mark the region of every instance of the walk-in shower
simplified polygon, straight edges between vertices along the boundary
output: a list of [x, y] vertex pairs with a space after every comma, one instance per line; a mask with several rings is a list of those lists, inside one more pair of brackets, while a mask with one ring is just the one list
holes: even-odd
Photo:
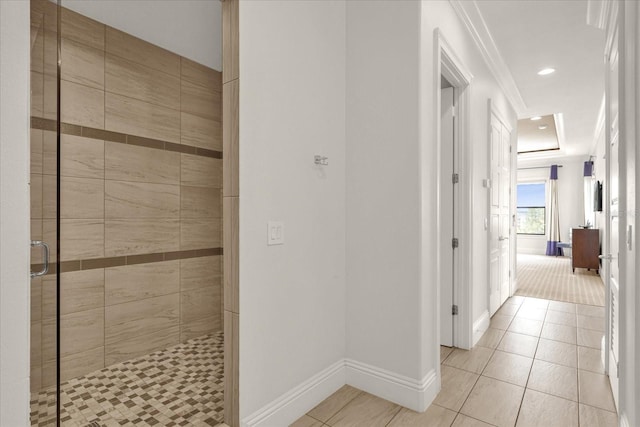
[[[31, 239], [49, 245], [48, 256], [40, 243], [33, 243], [32, 272], [39, 273], [31, 281], [31, 425], [189, 425], [216, 425], [223, 420], [222, 176], [222, 74], [184, 54], [167, 50], [97, 19], [48, 0], [31, 0]], [[220, 25], [212, 15], [211, 25]]]

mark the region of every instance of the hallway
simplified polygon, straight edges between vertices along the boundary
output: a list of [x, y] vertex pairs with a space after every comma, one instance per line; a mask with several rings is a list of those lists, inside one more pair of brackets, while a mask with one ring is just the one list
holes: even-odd
[[510, 427], [538, 426], [553, 427], [616, 427], [618, 422], [610, 387], [601, 362], [599, 349], [603, 334], [604, 308], [598, 307], [515, 296], [509, 299], [493, 318], [490, 327], [475, 347], [470, 351], [441, 347], [442, 389], [426, 412], [419, 414], [349, 386], [343, 387], [291, 426], [297, 427], [388, 426], [429, 426], [480, 427], [487, 426]]

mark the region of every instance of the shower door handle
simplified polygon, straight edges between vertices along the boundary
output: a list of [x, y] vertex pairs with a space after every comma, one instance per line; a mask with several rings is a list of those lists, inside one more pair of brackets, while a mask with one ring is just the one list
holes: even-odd
[[38, 272], [31, 272], [30, 274], [31, 278], [33, 278], [45, 275], [49, 269], [49, 246], [45, 242], [37, 240], [31, 240], [31, 247], [38, 247], [38, 246], [42, 247], [43, 253], [43, 269]]

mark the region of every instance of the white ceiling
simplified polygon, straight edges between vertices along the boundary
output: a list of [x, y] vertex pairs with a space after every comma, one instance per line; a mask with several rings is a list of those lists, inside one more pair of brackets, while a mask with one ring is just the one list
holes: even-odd
[[[593, 146], [597, 120], [604, 93], [604, 32], [587, 24], [587, 0], [556, 1], [542, 0], [480, 0], [476, 3], [500, 53], [511, 73], [527, 108], [519, 114], [519, 119], [554, 114], [561, 114], [558, 130], [561, 150], [555, 154], [525, 154], [519, 156], [519, 160], [555, 156], [576, 156], [589, 154]], [[538, 76], [536, 72], [547, 67], [555, 68], [556, 72], [547, 76]]]
[[541, 116], [539, 120], [532, 121], [528, 118], [518, 120], [518, 130], [517, 153], [521, 153], [545, 150], [557, 150], [559, 145], [555, 123], [555, 119], [553, 115]]
[[62, 0], [62, 6], [142, 39], [219, 71], [222, 71], [222, 51], [221, 2], [217, 0], [164, 0], [160, 1], [138, 0]]

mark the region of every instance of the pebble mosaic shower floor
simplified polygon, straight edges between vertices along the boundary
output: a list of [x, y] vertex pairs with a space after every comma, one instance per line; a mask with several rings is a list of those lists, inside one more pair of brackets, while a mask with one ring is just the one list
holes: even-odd
[[[131, 360], [117, 364], [61, 384], [61, 425], [67, 427], [154, 426], [215, 426], [223, 421], [223, 332], [188, 340], [182, 344]], [[55, 387], [31, 395], [31, 426], [55, 426]]]

